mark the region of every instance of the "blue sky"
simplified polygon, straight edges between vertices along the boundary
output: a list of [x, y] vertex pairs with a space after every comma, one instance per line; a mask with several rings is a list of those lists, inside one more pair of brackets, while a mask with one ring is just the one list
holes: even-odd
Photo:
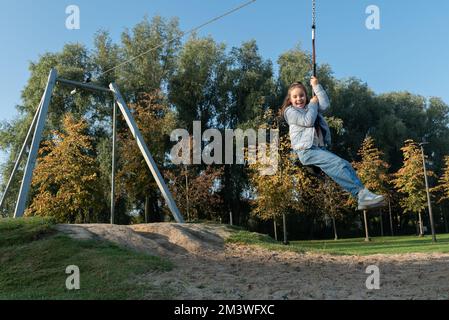
[[[449, 103], [449, 0], [414, 1], [398, 0], [318, 0], [318, 25], [317, 46], [319, 63], [327, 62], [331, 65], [337, 78], [355, 76], [366, 82], [377, 93], [405, 90], [426, 96], [439, 96]], [[0, 21], [0, 37], [2, 45], [0, 52], [0, 84], [1, 96], [0, 121], [11, 120], [17, 113], [14, 106], [20, 102], [20, 93], [29, 78], [28, 66], [30, 61], [36, 61], [40, 55], [48, 51], [59, 51], [67, 42], [81, 42], [91, 48], [94, 34], [99, 28], [109, 30], [114, 41], [119, 41], [120, 35], [126, 27], [130, 28], [142, 20], [145, 14], [151, 17], [157, 14], [166, 17], [179, 17], [181, 29], [188, 30], [244, 2], [243, 0], [130, 0], [126, 1], [88, 0], [1, 0]], [[275, 62], [280, 54], [301, 42], [304, 48], [310, 50], [311, 0], [259, 0], [238, 12], [202, 29], [199, 35], [210, 35], [217, 41], [226, 43], [229, 47], [238, 46], [244, 41], [256, 39], [262, 56]], [[65, 23], [67, 16], [65, 10], [68, 5], [78, 5], [81, 13], [81, 30], [66, 30]], [[365, 10], [368, 5], [376, 5], [380, 8], [381, 30], [368, 30], [365, 26], [366, 15]]]

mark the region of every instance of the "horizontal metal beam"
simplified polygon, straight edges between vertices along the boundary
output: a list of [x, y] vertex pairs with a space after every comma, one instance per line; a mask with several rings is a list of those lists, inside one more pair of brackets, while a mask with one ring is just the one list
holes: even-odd
[[89, 90], [95, 91], [99, 91], [103, 92], [112, 93], [112, 91], [108, 88], [102, 87], [92, 84], [79, 82], [65, 79], [61, 78], [58, 78], [57, 81], [58, 82], [65, 85], [76, 87]]

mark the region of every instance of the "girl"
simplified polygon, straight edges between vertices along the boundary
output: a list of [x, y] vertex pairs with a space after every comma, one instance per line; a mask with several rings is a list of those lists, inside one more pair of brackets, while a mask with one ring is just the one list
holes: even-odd
[[349, 162], [326, 150], [331, 142], [331, 138], [329, 126], [321, 113], [329, 107], [329, 100], [327, 95], [315, 76], [311, 80], [311, 85], [316, 96], [309, 100], [306, 87], [300, 82], [293, 83], [289, 88], [288, 93], [281, 108], [280, 112], [288, 124], [292, 148], [297, 154], [301, 163], [306, 166], [314, 166], [318, 167], [344, 189], [349, 192], [358, 199], [358, 210], [364, 210], [384, 206], [385, 199], [384, 196], [375, 194], [366, 189], [360, 180]]

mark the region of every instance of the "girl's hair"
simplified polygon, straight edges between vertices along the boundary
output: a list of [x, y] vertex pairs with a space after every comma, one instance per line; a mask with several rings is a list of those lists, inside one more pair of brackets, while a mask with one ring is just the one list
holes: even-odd
[[291, 93], [294, 89], [299, 88], [303, 90], [306, 96], [306, 105], [310, 103], [307, 91], [307, 88], [300, 82], [296, 82], [292, 84], [291, 84], [288, 90], [287, 96], [286, 96], [282, 105], [280, 108], [279, 115], [279, 117], [284, 118], [284, 114], [286, 110], [291, 104], [290, 97]]

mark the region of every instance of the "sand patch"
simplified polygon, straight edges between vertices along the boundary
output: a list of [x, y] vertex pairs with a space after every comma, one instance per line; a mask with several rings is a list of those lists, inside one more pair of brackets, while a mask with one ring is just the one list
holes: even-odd
[[[176, 267], [172, 271], [149, 273], [138, 281], [148, 281], [155, 285], [170, 287], [176, 294], [174, 299], [191, 299], [195, 300], [210, 299], [216, 300], [229, 299], [261, 300], [304, 299], [449, 299], [449, 254], [426, 254], [422, 253], [410, 254], [359, 256], [339, 256], [266, 250], [260, 247], [225, 243], [225, 239], [231, 234], [224, 226], [198, 224], [184, 225], [165, 223], [125, 226], [97, 225], [58, 225], [59, 230], [79, 239], [105, 239], [134, 250], [165, 257], [173, 261]], [[378, 265], [380, 272], [380, 290], [368, 290], [365, 285], [369, 275], [365, 273], [369, 265]]]

